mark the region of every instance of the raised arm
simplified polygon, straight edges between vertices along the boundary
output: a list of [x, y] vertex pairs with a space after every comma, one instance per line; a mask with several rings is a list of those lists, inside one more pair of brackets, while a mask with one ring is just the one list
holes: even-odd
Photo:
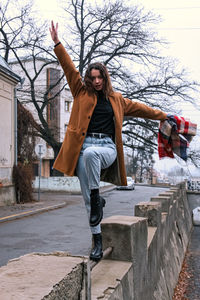
[[55, 45], [59, 43], [60, 41], [58, 37], [58, 24], [57, 22], [55, 26], [53, 21], [51, 21], [51, 27], [49, 29], [51, 36], [52, 40], [54, 41]]
[[51, 21], [51, 26], [49, 29], [51, 36], [52, 39], [55, 45], [54, 46], [54, 51], [61, 65], [66, 77], [73, 97], [75, 98], [83, 87], [84, 86], [79, 72], [76, 68], [74, 64], [69, 55], [62, 44], [61, 43], [58, 37], [58, 24], [57, 22], [55, 26], [53, 21]]

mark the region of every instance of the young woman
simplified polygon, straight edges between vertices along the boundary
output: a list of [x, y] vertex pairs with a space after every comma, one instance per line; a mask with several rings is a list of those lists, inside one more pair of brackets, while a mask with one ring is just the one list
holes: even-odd
[[124, 116], [129, 116], [146, 118], [156, 120], [166, 120], [167, 114], [161, 111], [123, 97], [121, 94], [113, 90], [107, 69], [102, 63], [94, 63], [89, 65], [83, 81], [73, 62], [58, 38], [58, 24], [54, 25], [52, 20], [50, 31], [52, 39], [55, 43], [54, 50], [66, 76], [74, 100], [71, 114], [66, 134], [62, 146], [54, 164], [54, 168], [69, 176], [77, 175], [80, 181], [81, 189], [88, 214], [94, 242], [94, 247], [90, 254], [90, 259], [95, 260], [101, 259], [102, 255], [102, 243], [100, 222], [103, 216], [103, 208], [105, 204], [105, 200], [99, 195], [99, 188], [100, 180], [106, 181], [118, 185], [127, 185], [123, 151], [122, 133], [122, 125]]

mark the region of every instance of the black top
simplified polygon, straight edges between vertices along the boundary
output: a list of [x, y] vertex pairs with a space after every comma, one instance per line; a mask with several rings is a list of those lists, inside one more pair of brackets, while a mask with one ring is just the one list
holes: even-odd
[[106, 98], [102, 91], [99, 91], [97, 95], [97, 103], [92, 115], [87, 132], [90, 133], [101, 133], [108, 134], [114, 136], [115, 129], [114, 122], [114, 115], [112, 107], [108, 98], [107, 100]]

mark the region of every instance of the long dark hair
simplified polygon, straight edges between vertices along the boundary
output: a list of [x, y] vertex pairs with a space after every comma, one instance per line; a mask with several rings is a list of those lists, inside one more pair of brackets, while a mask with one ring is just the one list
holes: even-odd
[[94, 93], [95, 91], [94, 87], [93, 87], [91, 75], [91, 70], [94, 69], [99, 70], [101, 75], [103, 79], [103, 92], [106, 97], [108, 97], [113, 91], [113, 90], [109, 74], [107, 69], [106, 66], [101, 63], [97, 62], [95, 63], [89, 64], [84, 77], [84, 82], [87, 89], [89, 93]]

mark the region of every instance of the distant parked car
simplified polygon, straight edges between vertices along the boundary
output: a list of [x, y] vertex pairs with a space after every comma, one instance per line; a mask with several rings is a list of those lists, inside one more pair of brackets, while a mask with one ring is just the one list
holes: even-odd
[[195, 207], [197, 208], [193, 209], [192, 213], [193, 223], [195, 225], [196, 225], [200, 226], [200, 207]]
[[127, 186], [117, 186], [116, 189], [119, 190], [134, 190], [135, 188], [135, 182], [131, 177], [127, 177]]

